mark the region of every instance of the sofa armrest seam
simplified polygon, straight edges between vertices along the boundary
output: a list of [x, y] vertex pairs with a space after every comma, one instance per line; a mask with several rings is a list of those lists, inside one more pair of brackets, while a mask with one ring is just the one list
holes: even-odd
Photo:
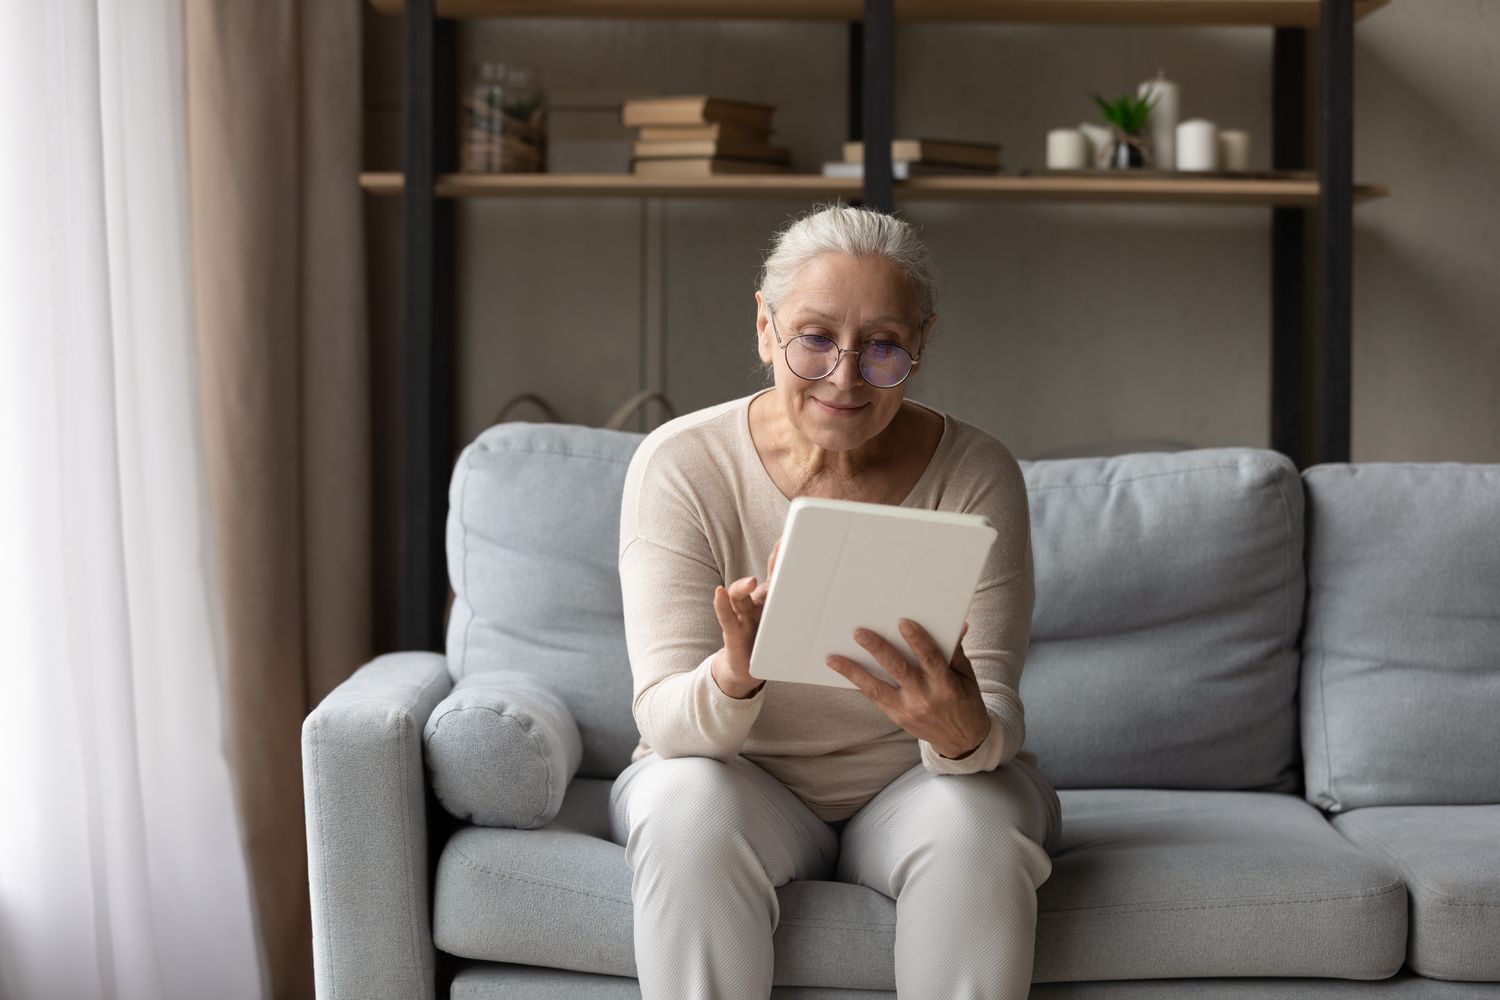
[[[324, 796], [316, 795], [320, 852], [320, 865], [326, 865], [326, 860], [329, 856], [327, 837], [328, 824], [324, 804]], [[322, 727], [320, 719], [314, 718], [310, 720], [312, 731], [311, 745], [314, 757], [314, 773], [323, 774], [323, 748], [319, 731]], [[326, 934], [322, 935], [323, 967], [333, 969], [333, 956], [336, 950], [332, 938], [337, 921], [330, 920], [325, 923]], [[337, 976], [329, 976], [327, 979], [329, 991], [329, 1000], [337, 1000]]]
[[[407, 745], [412, 724], [411, 710], [399, 712], [398, 721], [397, 752], [394, 756], [394, 762], [400, 773], [400, 784], [403, 805], [410, 802], [410, 768], [406, 767]], [[424, 951], [416, 928], [420, 925], [415, 908], [415, 898], [418, 894], [416, 885], [408, 884], [408, 925], [414, 958], [419, 966], [423, 965]], [[403, 841], [405, 852], [405, 861], [408, 866], [408, 880], [413, 876], [411, 867], [413, 851], [410, 808], [402, 808]], [[425, 857], [418, 860], [424, 869], [427, 862]], [[419, 764], [421, 749], [419, 744], [417, 748]]]

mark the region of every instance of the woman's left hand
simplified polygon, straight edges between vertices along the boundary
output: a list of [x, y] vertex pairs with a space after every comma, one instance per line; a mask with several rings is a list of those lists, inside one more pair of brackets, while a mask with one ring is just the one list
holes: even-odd
[[855, 632], [855, 639], [897, 682], [896, 686], [885, 682], [854, 661], [834, 654], [826, 659], [827, 665], [849, 680], [896, 724], [919, 739], [927, 740], [942, 756], [956, 759], [968, 756], [986, 740], [992, 723], [981, 696], [975, 672], [962, 647], [962, 638], [968, 627], [966, 622], [951, 663], [946, 662], [932, 638], [919, 624], [903, 618], [899, 628], [915, 658], [915, 666], [897, 648], [872, 631], [863, 629]]

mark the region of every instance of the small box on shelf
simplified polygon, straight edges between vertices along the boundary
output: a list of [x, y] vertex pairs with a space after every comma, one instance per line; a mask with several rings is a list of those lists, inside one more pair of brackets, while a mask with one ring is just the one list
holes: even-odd
[[[1002, 146], [998, 144], [924, 138], [899, 138], [892, 141], [891, 161], [911, 164], [936, 165], [992, 174], [1000, 171]], [[863, 162], [864, 143], [858, 141], [845, 142], [842, 148], [844, 163], [859, 164]]]

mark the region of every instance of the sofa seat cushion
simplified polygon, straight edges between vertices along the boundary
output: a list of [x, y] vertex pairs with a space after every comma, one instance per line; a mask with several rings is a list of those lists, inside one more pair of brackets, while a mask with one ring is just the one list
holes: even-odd
[[1062, 790], [1063, 842], [1050, 879], [1040, 888], [1035, 981], [1138, 979], [1226, 976], [1384, 979], [1402, 968], [1407, 927], [1405, 890], [1397, 872], [1387, 862], [1354, 847], [1300, 796], [1274, 793], [1132, 789]]
[[[1349, 843], [1300, 797], [1273, 793], [1112, 789], [1062, 791], [1063, 835], [1051, 878], [1039, 890], [1035, 982], [1231, 976], [1386, 978], [1401, 968], [1407, 934], [1405, 890], [1390, 864]], [[608, 780], [575, 779], [556, 819], [541, 830], [464, 828], [451, 837], [439, 860], [434, 889], [434, 939], [438, 948], [458, 957], [634, 977], [630, 875], [623, 848], [608, 840]], [[775, 937], [775, 981], [778, 985], [893, 990], [894, 901], [866, 887], [834, 882], [791, 882], [778, 890], [782, 918]]]
[[1500, 859], [1500, 805], [1371, 807], [1359, 809], [1334, 817], [1334, 829], [1362, 848], [1387, 860], [1403, 876], [1410, 898], [1410, 934], [1407, 965], [1418, 973], [1436, 979], [1500, 981]]
[[[1375, 983], [1360, 981], [1309, 978], [1267, 979], [1222, 978], [1037, 984], [1031, 989], [1028, 1000], [1496, 1000], [1497, 992], [1493, 984], [1444, 982], [1425, 978], [1404, 970], [1392, 978]], [[643, 1000], [639, 984], [633, 979], [481, 961], [461, 962], [452, 981], [451, 1000]], [[898, 1000], [894, 992], [794, 987], [776, 987], [769, 1000]]]
[[[557, 818], [540, 830], [514, 830], [467, 827], [451, 836], [440, 857], [434, 887], [434, 942], [439, 949], [455, 956], [629, 977], [636, 976], [632, 931], [631, 876], [623, 848], [608, 840], [608, 795], [613, 781], [575, 778]], [[794, 882], [778, 889], [782, 917], [775, 941], [776, 984], [894, 990], [894, 903], [866, 887], [836, 882]]]

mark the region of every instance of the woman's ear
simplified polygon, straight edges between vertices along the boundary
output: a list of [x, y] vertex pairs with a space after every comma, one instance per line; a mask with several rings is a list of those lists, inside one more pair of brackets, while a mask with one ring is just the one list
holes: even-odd
[[769, 310], [760, 292], [756, 291], [754, 298], [757, 304], [756, 326], [757, 334], [757, 351], [762, 363], [769, 366], [774, 364], [774, 340], [773, 329], [769, 321]]

